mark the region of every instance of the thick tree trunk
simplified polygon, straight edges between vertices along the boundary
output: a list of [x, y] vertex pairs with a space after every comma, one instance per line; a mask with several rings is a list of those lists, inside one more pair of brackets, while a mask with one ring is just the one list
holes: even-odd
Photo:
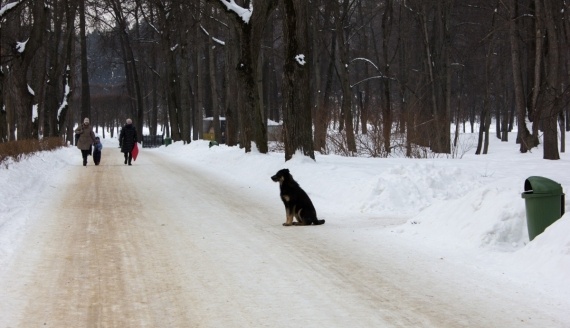
[[11, 141], [16, 134], [14, 128], [17, 125], [17, 140], [32, 139], [32, 108], [34, 96], [29, 92], [27, 76], [29, 68], [38, 50], [42, 44], [46, 29], [47, 15], [47, 8], [43, 0], [34, 1], [32, 6], [33, 24], [29, 38], [23, 51], [19, 52], [15, 47], [14, 52], [14, 59], [4, 81], [4, 90], [6, 93], [6, 108], [8, 132]]
[[450, 153], [450, 128], [449, 130], [450, 121], [449, 95], [450, 85], [449, 48], [450, 37], [451, 29], [450, 24], [452, 1], [447, 0], [436, 3], [436, 14], [434, 18], [434, 22], [433, 37], [434, 41], [430, 56], [425, 60], [429, 60], [428, 66], [433, 69], [430, 74], [432, 86], [432, 98], [434, 125], [434, 129], [430, 146], [433, 151], [437, 153]]
[[[226, 144], [229, 146], [234, 146], [238, 145], [239, 117], [238, 113], [239, 95], [237, 84], [237, 71], [234, 69], [237, 65], [237, 60], [238, 48], [237, 43], [232, 36], [226, 44], [227, 46], [225, 60], [226, 58], [225, 73], [225, 104], [226, 132], [225, 130], [226, 138]], [[230, 31], [230, 35], [235, 34], [235, 31]]]
[[545, 62], [546, 66], [545, 86], [543, 100], [543, 105], [545, 109], [544, 122], [544, 151], [543, 158], [546, 159], [556, 160], [560, 159], [558, 147], [558, 118], [562, 108], [560, 105], [561, 96], [559, 79], [560, 73], [560, 65], [559, 32], [556, 23], [557, 16], [554, 11], [556, 10], [553, 0], [542, 0], [544, 7], [544, 20], [546, 24], [548, 49]]
[[[242, 142], [242, 146], [246, 152], [251, 152], [251, 142], [254, 141], [260, 153], [268, 153], [267, 132], [265, 118], [263, 114], [264, 109], [260, 105], [260, 99], [258, 83], [256, 79], [258, 70], [259, 58], [262, 37], [265, 26], [270, 15], [277, 5], [277, 1], [261, 1], [255, 3], [255, 8], [247, 22], [239, 15], [234, 11], [229, 11], [228, 16], [232, 22], [240, 43], [239, 46], [240, 51], [239, 58], [236, 69], [239, 82], [241, 105], [244, 111], [240, 116], [240, 135]], [[223, 2], [216, 0], [209, 1], [224, 10], [228, 9]], [[245, 0], [242, 6], [244, 8], [250, 8], [251, 0]]]
[[522, 67], [520, 60], [520, 47], [518, 41], [517, 29], [518, 9], [517, 0], [511, 0], [511, 18], [509, 24], [509, 33], [511, 49], [511, 56], [514, 90], [513, 89], [518, 123], [517, 141], [520, 145], [520, 152], [525, 153], [535, 146], [532, 141], [533, 140], [526, 124], [526, 105], [523, 86]]
[[282, 11], [284, 15], [284, 25], [285, 61], [283, 71], [283, 101], [285, 160], [291, 159], [297, 150], [301, 151], [305, 155], [315, 159], [313, 146], [311, 117], [310, 96], [309, 63], [312, 61], [308, 46], [307, 21], [307, 2], [303, 0], [282, 0]]

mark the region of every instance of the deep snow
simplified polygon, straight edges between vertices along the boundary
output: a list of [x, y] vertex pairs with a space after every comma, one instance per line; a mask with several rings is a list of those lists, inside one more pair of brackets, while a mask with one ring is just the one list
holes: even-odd
[[[519, 154], [514, 133], [507, 144], [492, 138], [488, 155], [474, 155], [475, 134], [461, 137], [468, 150], [460, 159], [444, 157], [426, 159], [388, 158], [350, 158], [333, 155], [317, 155], [316, 161], [300, 155], [285, 163], [283, 153], [260, 154], [254, 151], [247, 154], [241, 149], [224, 145], [209, 147], [208, 141], [196, 141], [186, 146], [180, 142], [154, 149], [141, 148], [141, 157], [146, 152], [156, 152], [193, 165], [198, 165], [213, 175], [225, 176], [227, 183], [246, 188], [250, 194], [278, 198], [278, 186], [269, 179], [278, 169], [288, 168], [296, 179], [312, 198], [320, 218], [340, 229], [352, 229], [367, 237], [391, 234], [420, 249], [432, 252], [434, 261], [444, 258], [463, 263], [493, 275], [505, 276], [524, 287], [535, 288], [570, 304], [570, 217], [565, 215], [530, 243], [526, 226], [525, 201], [521, 196], [525, 179], [531, 176], [543, 176], [560, 183], [565, 190], [570, 187], [570, 157], [563, 152], [559, 161], [542, 160], [542, 148], [534, 149], [530, 154]], [[69, 147], [52, 152], [45, 152], [0, 169], [0, 184], [4, 187], [0, 191], [0, 268], [6, 267], [15, 252], [25, 251], [18, 248], [26, 231], [38, 219], [29, 217], [30, 209], [38, 199], [49, 198], [52, 179], [66, 179], [60, 172], [66, 166], [81, 160], [76, 147]], [[103, 163], [107, 151], [118, 151], [116, 139], [103, 139]], [[281, 225], [284, 211], [280, 207], [276, 212], [275, 225]]]

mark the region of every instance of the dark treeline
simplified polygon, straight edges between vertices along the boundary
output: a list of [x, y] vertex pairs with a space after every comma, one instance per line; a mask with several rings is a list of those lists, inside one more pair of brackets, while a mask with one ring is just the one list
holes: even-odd
[[[140, 132], [145, 125], [153, 135], [161, 134], [186, 143], [203, 138], [203, 118], [213, 116], [214, 138], [250, 151], [253, 145], [262, 153], [269, 151], [268, 120], [284, 123], [282, 139], [287, 160], [298, 150], [313, 158], [315, 151], [326, 153], [332, 150], [346, 155], [388, 156], [397, 151], [411, 157], [422, 156], [420, 149], [443, 154], [458, 154], [459, 132], [478, 133], [476, 154], [486, 154], [492, 136], [508, 142], [508, 132], [517, 129], [517, 149], [526, 153], [543, 141], [544, 159], [558, 159], [565, 146], [564, 131], [569, 131], [570, 39], [570, 2], [561, 0], [400, 0], [375, 1], [367, 0], [96, 0], [0, 0], [0, 141], [57, 136], [71, 140], [73, 125], [88, 115], [97, 126], [112, 132], [131, 116]], [[490, 122], [495, 122], [496, 135], [490, 135]], [[238, 4], [243, 11], [229, 10]]]

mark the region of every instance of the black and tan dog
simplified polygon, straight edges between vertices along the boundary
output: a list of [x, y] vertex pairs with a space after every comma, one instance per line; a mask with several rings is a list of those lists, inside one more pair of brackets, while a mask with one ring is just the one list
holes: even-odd
[[[270, 178], [275, 182], [279, 182], [280, 186], [280, 196], [284, 204], [286, 211], [286, 222], [282, 224], [285, 226], [296, 225], [317, 225], [324, 224], [326, 220], [318, 220], [317, 217], [316, 211], [309, 197], [306, 193], [293, 178], [288, 169], [281, 169], [273, 176]], [[297, 218], [297, 222], [293, 222], [293, 218]]]

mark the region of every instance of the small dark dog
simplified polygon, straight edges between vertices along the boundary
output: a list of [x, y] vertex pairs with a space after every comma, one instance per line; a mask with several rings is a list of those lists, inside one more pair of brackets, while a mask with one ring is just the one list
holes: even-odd
[[[270, 178], [275, 182], [279, 182], [280, 186], [280, 196], [284, 204], [286, 211], [286, 222], [282, 225], [286, 226], [295, 225], [320, 225], [325, 223], [325, 220], [318, 220], [317, 217], [316, 211], [309, 197], [306, 193], [293, 178], [288, 169], [281, 169], [273, 176]], [[297, 222], [293, 222], [293, 218], [297, 218]]]

